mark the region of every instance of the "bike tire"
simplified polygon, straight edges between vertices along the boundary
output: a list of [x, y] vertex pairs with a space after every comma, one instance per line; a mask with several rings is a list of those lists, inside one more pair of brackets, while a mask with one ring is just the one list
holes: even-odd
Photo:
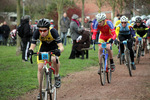
[[48, 94], [47, 87], [49, 84], [48, 79], [48, 75], [46, 75], [45, 70], [42, 69], [40, 79], [40, 88], [39, 86], [40, 90], [40, 100], [48, 100]]
[[129, 51], [125, 53], [126, 63], [127, 69], [128, 67], [129, 74], [132, 78], [132, 72], [131, 65], [130, 52]]
[[106, 73], [104, 69], [105, 61], [105, 60], [104, 56], [101, 56], [102, 62], [102, 64], [100, 64], [100, 81], [102, 86], [104, 86], [105, 82], [106, 77], [105, 79], [106, 76]]
[[[107, 77], [107, 82], [110, 83], [111, 83], [112, 73], [110, 66], [110, 63], [108, 59], [107, 61], [107, 65], [106, 69]], [[109, 60], [109, 57], [108, 58]]]
[[121, 51], [119, 54], [120, 58], [119, 57], [120, 65], [122, 65], [123, 61], [122, 63], [121, 55]]
[[50, 87], [50, 100], [57, 100], [57, 90], [54, 84], [55, 84], [54, 76], [53, 71], [52, 69], [49, 69], [49, 73]]

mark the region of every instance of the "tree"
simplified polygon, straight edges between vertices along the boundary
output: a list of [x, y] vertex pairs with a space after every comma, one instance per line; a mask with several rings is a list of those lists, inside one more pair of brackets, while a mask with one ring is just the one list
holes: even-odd
[[99, 14], [101, 12], [101, 8], [103, 5], [102, 4], [107, 0], [96, 0], [96, 3], [99, 9]]
[[82, 0], [82, 24], [84, 27], [84, 0]]
[[[21, 9], [20, 4], [20, 0], [17, 0], [17, 25], [21, 24], [20, 23], [20, 7]], [[19, 36], [18, 35], [17, 33], [17, 42], [16, 55], [19, 55], [21, 52], [21, 45], [20, 44], [21, 40]]]

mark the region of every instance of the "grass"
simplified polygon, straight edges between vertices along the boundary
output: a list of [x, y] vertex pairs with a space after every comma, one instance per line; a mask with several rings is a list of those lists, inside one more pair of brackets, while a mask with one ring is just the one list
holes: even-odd
[[[16, 56], [16, 47], [14, 46], [6, 47], [8, 46], [0, 46], [0, 86], [0, 100], [9, 100], [9, 98], [14, 98], [23, 94], [31, 90], [38, 88], [37, 72], [37, 68], [36, 57], [33, 57], [33, 64], [30, 64], [30, 62], [27, 62], [23, 63], [21, 59], [21, 54], [20, 56]], [[65, 49], [60, 58], [61, 66], [60, 71], [60, 75], [64, 78], [67, 74], [83, 70], [88, 67], [93, 66], [98, 66], [98, 54], [97, 56], [98, 50], [97, 48], [96, 51], [92, 50], [89, 50], [89, 59], [83, 59], [85, 60], [79, 59], [73, 59], [69, 60], [68, 58], [69, 58], [71, 52], [72, 44], [70, 44], [64, 47], [64, 49]], [[117, 49], [115, 45], [113, 48], [114, 54], [116, 54], [118, 50]]]

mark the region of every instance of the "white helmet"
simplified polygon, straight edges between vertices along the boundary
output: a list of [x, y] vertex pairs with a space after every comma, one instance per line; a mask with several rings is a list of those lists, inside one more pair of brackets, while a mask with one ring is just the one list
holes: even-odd
[[98, 22], [102, 21], [106, 19], [106, 14], [104, 13], [98, 13], [96, 16], [96, 18]]
[[128, 22], [128, 18], [125, 16], [123, 16], [120, 18], [121, 22]]
[[50, 22], [54, 22], [53, 18], [52, 20], [51, 18]]
[[132, 23], [133, 22], [137, 21], [135, 19], [137, 18], [133, 17], [131, 19]]
[[147, 18], [147, 16], [146, 15], [142, 15], [141, 18], [142, 20], [146, 20]]

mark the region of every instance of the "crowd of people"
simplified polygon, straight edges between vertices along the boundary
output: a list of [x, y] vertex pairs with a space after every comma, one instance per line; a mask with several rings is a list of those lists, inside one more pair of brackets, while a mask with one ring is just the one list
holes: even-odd
[[[55, 55], [60, 56], [61, 54], [64, 50], [64, 46], [68, 45], [67, 44], [67, 39], [68, 31], [72, 41], [72, 47], [69, 59], [72, 59], [79, 58], [82, 53], [82, 48], [89, 48], [91, 44], [95, 45], [96, 42], [101, 43], [105, 42], [109, 42], [109, 43], [106, 48], [107, 48], [109, 56], [110, 64], [111, 68], [114, 73], [115, 70], [115, 63], [113, 59], [112, 47], [111, 44], [115, 43], [119, 43], [120, 48], [121, 52], [121, 57], [123, 61], [124, 59], [124, 46], [122, 42], [123, 41], [127, 39], [131, 41], [126, 42], [128, 43], [128, 49], [130, 50], [131, 64], [133, 70], [136, 70], [136, 66], [134, 60], [134, 59], [136, 52], [136, 46], [138, 43], [138, 37], [142, 37], [143, 41], [142, 56], [144, 56], [144, 50], [146, 46], [146, 41], [148, 41], [149, 42], [149, 46], [150, 48], [150, 16], [138, 16], [132, 17], [130, 21], [126, 16], [117, 14], [117, 17], [114, 18], [114, 22], [112, 24], [112, 21], [107, 19], [107, 17], [105, 13], [98, 13], [92, 21], [88, 15], [84, 19], [84, 25], [81, 24], [82, 19], [76, 14], [73, 14], [71, 18], [67, 17], [67, 13], [65, 11], [60, 21], [60, 36], [57, 30], [55, 29], [54, 20], [50, 20], [45, 18], [43, 18], [39, 20], [35, 20], [35, 24], [31, 24], [31, 19], [29, 15], [26, 15], [21, 18], [21, 23], [20, 25], [22, 26], [21, 33], [24, 35], [21, 37], [22, 53], [22, 61], [25, 62], [28, 60], [29, 55], [33, 55], [34, 50], [36, 46], [37, 41], [40, 40], [40, 44], [39, 51], [42, 52], [46, 52], [51, 50], [55, 50]], [[9, 35], [13, 37], [12, 38], [16, 39], [16, 33], [19, 29], [15, 29], [11, 31], [10, 30], [10, 29], [5, 20], [3, 24], [0, 28], [0, 44], [7, 45], [7, 43]], [[60, 62], [57, 64], [54, 57], [52, 57], [53, 64], [56, 71], [55, 76], [55, 81], [56, 81], [55, 85], [58, 89], [61, 85], [61, 78], [59, 74]], [[40, 80], [40, 72], [44, 63], [40, 58], [40, 55], [37, 60], [38, 64], [38, 80]], [[98, 55], [102, 54], [102, 49], [101, 44], [99, 44]], [[100, 56], [98, 56], [100, 66], [102, 64], [102, 60], [101, 60]], [[135, 47], [133, 51], [132, 46], [135, 41]], [[98, 71], [98, 75], [100, 73], [99, 69]]]

